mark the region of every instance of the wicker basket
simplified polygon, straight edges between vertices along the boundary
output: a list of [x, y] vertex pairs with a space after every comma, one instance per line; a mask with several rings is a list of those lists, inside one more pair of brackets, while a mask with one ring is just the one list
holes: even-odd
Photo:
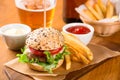
[[120, 29], [120, 21], [112, 22], [103, 22], [93, 21], [89, 21], [81, 16], [80, 15], [80, 19], [85, 23], [89, 24], [94, 27], [96, 33], [100, 36], [109, 36], [119, 31]]

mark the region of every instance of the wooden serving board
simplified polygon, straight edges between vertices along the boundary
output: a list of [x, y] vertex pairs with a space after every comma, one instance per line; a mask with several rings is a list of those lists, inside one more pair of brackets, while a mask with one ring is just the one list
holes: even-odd
[[[108, 59], [106, 60], [105, 60], [97, 64], [91, 65], [76, 71], [72, 72], [71, 72], [68, 74], [67, 75], [65, 79], [63, 80], [76, 80], [86, 74], [94, 69], [108, 60], [110, 60]], [[13, 70], [7, 67], [6, 68], [5, 66], [4, 71], [9, 80], [34, 80], [32, 78], [26, 75], [24, 75]], [[120, 51], [120, 50], [119, 47], [120, 49], [120, 44], [112, 43], [114, 42], [108, 42], [110, 41], [104, 42], [104, 43], [99, 41], [98, 44], [103, 45], [107, 47], [112, 50], [116, 51]]]
[[[87, 73], [94, 69], [108, 60], [110, 59], [108, 59], [106, 60], [101, 62], [97, 64], [83, 68], [83, 69], [72, 72], [68, 74], [67, 75], [65, 79], [63, 80], [76, 80]], [[26, 75], [24, 75], [13, 70], [7, 67], [4, 68], [4, 73], [5, 73], [8, 79], [9, 80], [35, 80], [30, 77]], [[76, 74], [77, 74], [77, 75], [76, 76]]]

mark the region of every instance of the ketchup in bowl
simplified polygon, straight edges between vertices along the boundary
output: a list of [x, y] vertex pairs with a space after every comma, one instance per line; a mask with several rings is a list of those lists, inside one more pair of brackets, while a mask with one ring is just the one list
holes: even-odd
[[83, 42], [83, 44], [87, 45], [90, 41], [92, 38], [94, 33], [94, 29], [91, 25], [84, 23], [79, 23], [75, 22], [77, 23], [69, 23], [64, 26], [63, 25], [62, 31], [68, 34], [74, 35], [76, 37], [82, 42]]
[[90, 29], [86, 28], [88, 27], [80, 26], [72, 26], [66, 29], [66, 31], [67, 31], [74, 34], [86, 34], [90, 32]]

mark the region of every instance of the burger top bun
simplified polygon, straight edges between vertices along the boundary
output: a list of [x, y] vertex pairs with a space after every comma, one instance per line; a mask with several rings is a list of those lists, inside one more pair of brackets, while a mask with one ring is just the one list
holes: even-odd
[[[28, 66], [32, 69], [38, 71], [45, 71], [43, 67], [44, 66], [41, 66], [35, 63], [28, 63]], [[64, 59], [60, 59], [62, 60], [59, 60], [57, 66], [51, 70], [54, 70], [60, 67], [63, 63]]]
[[60, 34], [62, 33], [57, 30], [50, 27], [51, 28], [40, 28], [33, 31], [29, 34], [28, 35], [26, 41], [26, 45], [33, 48], [37, 50], [49, 50], [56, 49], [64, 45], [64, 39], [62, 34]]

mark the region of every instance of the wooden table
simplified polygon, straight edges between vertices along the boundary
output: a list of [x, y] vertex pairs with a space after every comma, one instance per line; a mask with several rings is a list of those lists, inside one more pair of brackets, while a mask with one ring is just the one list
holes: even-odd
[[[116, 57], [114, 58], [113, 58], [107, 61], [103, 64], [96, 68], [80, 78], [79, 80], [120, 80], [120, 57]], [[19, 19], [17, 11], [15, 7], [14, 0], [0, 0], [0, 26], [2, 26], [6, 24], [13, 23], [18, 23], [20, 22]], [[100, 44], [105, 46], [113, 50], [115, 50], [120, 51], [120, 32], [117, 33], [110, 37], [107, 37], [105, 38], [94, 35], [94, 36], [91, 42], [92, 43]], [[3, 73], [3, 68], [5, 67], [2, 65], [10, 60], [14, 59], [17, 56], [15, 56], [17, 52], [9, 50], [5, 44], [1, 37], [0, 38], [0, 60], [1, 58], [0, 63], [0, 80], [5, 80], [5, 75]], [[57, 4], [55, 15], [53, 23], [53, 27], [55, 27], [57, 29], [61, 30], [63, 25], [65, 25], [64, 21], [63, 23], [62, 14], [62, 2], [64, 1], [60, 0], [56, 0], [58, 1]]]

